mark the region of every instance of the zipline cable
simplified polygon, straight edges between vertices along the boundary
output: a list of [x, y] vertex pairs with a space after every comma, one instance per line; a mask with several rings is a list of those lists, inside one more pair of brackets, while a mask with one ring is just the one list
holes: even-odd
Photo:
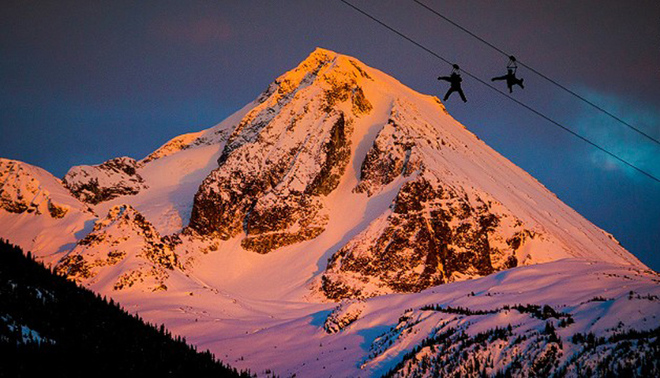
[[[552, 79], [530, 66], [519, 60], [516, 60], [519, 64], [551, 83], [603, 113], [647, 138], [652, 141], [660, 145], [660, 140], [653, 137], [617, 116], [580, 95], [556, 81]], [[434, 9], [430, 7], [418, 0], [413, 0], [413, 1], [434, 14], [478, 40], [500, 53], [509, 58], [511, 55], [465, 28]]]
[[[600, 146], [540, 112], [520, 101], [510, 96], [469, 72], [461, 68], [464, 73], [498, 93], [511, 100], [535, 114], [546, 120], [608, 155], [617, 160], [632, 168], [660, 184], [660, 179], [647, 172]], [[367, 12], [356, 6], [346, 0], [339, 0], [342, 2], [391, 31], [429, 53], [435, 57], [448, 64], [453, 66], [453, 63], [426, 47], [380, 20], [371, 15]]]

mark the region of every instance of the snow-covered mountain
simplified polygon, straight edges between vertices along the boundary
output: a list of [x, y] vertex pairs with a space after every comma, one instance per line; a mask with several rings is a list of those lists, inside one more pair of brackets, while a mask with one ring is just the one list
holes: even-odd
[[[456, 357], [442, 363], [442, 373], [485, 371], [491, 374], [508, 369], [514, 373], [533, 367], [568, 372], [608, 365], [600, 351], [620, 342], [623, 332], [645, 332], [659, 326], [658, 278], [613, 238], [560, 201], [539, 182], [486, 145], [450, 116], [438, 98], [414, 92], [393, 78], [352, 58], [319, 48], [294, 69], [277, 78], [256, 100], [213, 128], [176, 137], [139, 162], [124, 156], [96, 166], [73, 166], [62, 182], [36, 167], [3, 159], [0, 167], [0, 236], [24, 247], [61, 273], [123, 303], [128, 309], [169, 327], [241, 368], [273, 368], [278, 374], [310, 376], [327, 369], [327, 375], [396, 374], [434, 374], [446, 350], [480, 344], [471, 358]], [[566, 338], [591, 332], [605, 340], [586, 352]], [[647, 342], [656, 335], [634, 334], [639, 353], [647, 353]], [[499, 352], [499, 346], [520, 339], [515, 346]], [[631, 314], [622, 303], [635, 303], [637, 312]], [[214, 339], [214, 330], [222, 331], [224, 339]]]

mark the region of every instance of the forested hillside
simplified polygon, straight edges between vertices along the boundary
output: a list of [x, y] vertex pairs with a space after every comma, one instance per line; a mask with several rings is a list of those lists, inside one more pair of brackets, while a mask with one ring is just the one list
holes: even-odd
[[42, 265], [32, 260], [29, 252], [26, 258], [21, 249], [0, 238], [0, 353], [3, 361], [0, 365], [0, 377], [64, 376], [69, 377], [92, 376], [131, 377], [135, 376], [186, 377], [249, 377], [247, 372], [240, 373], [218, 361], [208, 351], [199, 352], [182, 338], [173, 336], [162, 326], [158, 327], [145, 323], [138, 317], [129, 314], [115, 303], [54, 274]]

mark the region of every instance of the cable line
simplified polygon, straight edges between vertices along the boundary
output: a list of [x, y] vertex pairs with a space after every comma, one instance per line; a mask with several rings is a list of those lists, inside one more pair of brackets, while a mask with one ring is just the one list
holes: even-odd
[[[518, 63], [539, 76], [558, 87], [582, 101], [586, 103], [624, 125], [644, 136], [650, 140], [660, 145], [660, 140], [653, 137], [603, 108], [599, 106], [554, 80], [521, 61], [518, 59]], [[434, 9], [430, 7], [418, 0], [413, 0], [413, 1], [434, 14], [485, 44], [500, 53], [509, 58], [511, 55], [465, 28]]]
[[[556, 121], [526, 104], [512, 97], [469, 72], [463, 69], [462, 70], [464, 73], [498, 93], [511, 100], [535, 114], [566, 131], [576, 137], [620, 162], [621, 162], [660, 184], [660, 179], [645, 171], [593, 142], [568, 128]], [[345, 0], [339, 0], [342, 2], [391, 31], [429, 53], [444, 62], [452, 66], [454, 65], [453, 63], [399, 31], [388, 25], [382, 21], [376, 18], [360, 8]]]

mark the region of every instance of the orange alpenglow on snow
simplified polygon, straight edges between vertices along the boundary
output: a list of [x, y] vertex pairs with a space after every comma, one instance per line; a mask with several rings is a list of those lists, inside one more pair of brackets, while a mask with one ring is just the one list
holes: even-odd
[[[279, 375], [379, 376], [391, 370], [395, 375], [430, 374], [429, 366], [417, 362], [429, 357], [443, 361], [443, 374], [461, 371], [474, 362], [427, 346], [445, 339], [448, 345], [463, 348], [459, 335], [486, 337], [485, 347], [471, 355], [494, 372], [512, 368], [514, 375], [552, 359], [545, 372], [579, 371], [597, 359], [595, 350], [585, 350], [582, 358], [568, 360], [581, 346], [567, 341], [572, 335], [593, 332], [614, 350], [613, 330], [646, 332], [654, 327], [653, 316], [660, 314], [660, 289], [655, 275], [608, 234], [566, 205], [534, 178], [496, 152], [451, 117], [438, 97], [421, 94], [354, 58], [319, 48], [292, 70], [278, 77], [253, 101], [214, 127], [176, 137], [140, 161], [122, 157], [97, 166], [73, 167], [63, 182], [35, 167], [14, 161], [23, 171], [9, 170], [9, 163], [0, 164], [3, 183], [0, 236], [18, 244], [61, 273], [115, 300], [152, 323], [162, 323], [194, 344], [206, 347], [235, 367], [261, 371], [268, 369]], [[31, 196], [67, 209], [63, 217], [54, 217], [26, 199]], [[642, 335], [635, 353], [651, 356]], [[524, 337], [521, 348], [500, 348]], [[36, 189], [25, 183], [38, 172]], [[21, 211], [20, 203], [40, 211]], [[518, 367], [508, 364], [514, 359], [521, 361]]]

